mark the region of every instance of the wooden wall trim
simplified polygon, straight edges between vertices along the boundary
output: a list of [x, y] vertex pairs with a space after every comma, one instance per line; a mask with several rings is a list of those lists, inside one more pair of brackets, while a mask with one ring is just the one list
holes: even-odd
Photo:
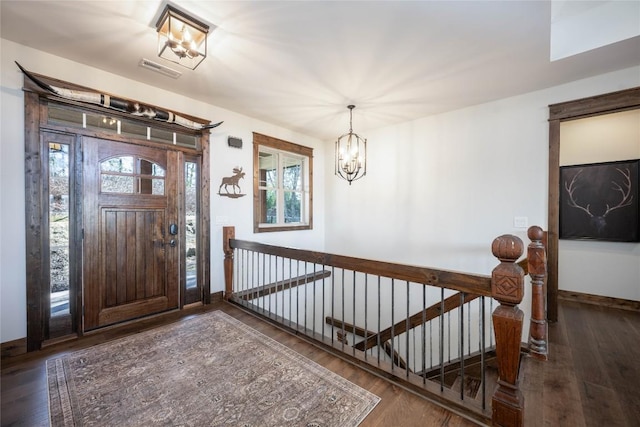
[[561, 103], [553, 104], [549, 106], [550, 120], [561, 120], [581, 118], [636, 108], [640, 108], [640, 87], [629, 89]]
[[25, 192], [26, 258], [27, 323], [27, 351], [39, 350], [45, 338], [43, 334], [45, 321], [42, 308], [42, 296], [43, 270], [41, 261], [43, 256], [42, 239], [42, 223], [44, 203], [41, 199], [41, 195], [44, 182], [42, 175], [40, 137], [39, 129], [40, 119], [40, 108], [38, 94], [26, 92], [25, 97], [25, 168], [27, 172], [25, 179]]
[[210, 270], [211, 262], [210, 258], [211, 254], [211, 205], [210, 196], [211, 176], [210, 153], [210, 132], [203, 132], [201, 139], [201, 146], [202, 152], [200, 186], [201, 184], [200, 225], [199, 223], [201, 240], [200, 242], [202, 258], [202, 300], [203, 304], [209, 304], [212, 302], [211, 293], [211, 272]]
[[602, 296], [578, 292], [573, 291], [559, 290], [558, 293], [558, 299], [565, 301], [571, 301], [601, 306], [609, 308], [613, 308], [640, 312], [640, 301], [631, 300], [611, 297]]
[[224, 298], [223, 299], [224, 293], [221, 291], [217, 291], [219, 292], [210, 293], [210, 297], [211, 303], [215, 303], [222, 302]]
[[4, 360], [8, 358], [18, 356], [27, 353], [27, 338], [25, 337], [23, 338], [17, 339], [0, 344], [1, 360]]
[[558, 280], [559, 213], [559, 201], [560, 183], [559, 176], [560, 128], [561, 122], [565, 121], [618, 112], [640, 108], [640, 86], [624, 90], [561, 103], [549, 105], [549, 163], [548, 226], [548, 246], [547, 250], [548, 266], [547, 300], [548, 308], [547, 317], [549, 321], [554, 322], [558, 321], [558, 311], [557, 306], [559, 285]]

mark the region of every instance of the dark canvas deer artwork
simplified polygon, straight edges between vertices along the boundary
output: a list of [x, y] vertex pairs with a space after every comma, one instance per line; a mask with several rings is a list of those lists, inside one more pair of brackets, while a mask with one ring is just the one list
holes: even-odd
[[634, 242], [640, 241], [639, 178], [639, 168], [640, 160], [634, 160], [560, 167], [560, 239], [585, 239]]

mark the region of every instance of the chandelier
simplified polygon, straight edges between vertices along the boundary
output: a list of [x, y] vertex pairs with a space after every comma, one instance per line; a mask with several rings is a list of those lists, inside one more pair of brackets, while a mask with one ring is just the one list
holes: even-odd
[[156, 24], [158, 35], [158, 56], [191, 69], [195, 69], [204, 59], [207, 53], [207, 35], [209, 31], [209, 26], [168, 4], [167, 4], [159, 19]]
[[350, 121], [349, 132], [339, 137], [335, 144], [335, 174], [340, 177], [348, 181], [351, 186], [352, 181], [362, 178], [366, 175], [366, 139], [353, 132], [352, 125], [352, 115], [355, 105], [350, 105], [346, 107], [350, 110]]

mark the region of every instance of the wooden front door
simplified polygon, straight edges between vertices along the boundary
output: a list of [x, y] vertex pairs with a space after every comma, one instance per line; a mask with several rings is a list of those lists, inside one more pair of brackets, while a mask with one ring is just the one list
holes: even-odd
[[84, 331], [179, 307], [179, 252], [177, 183], [178, 153], [171, 150], [153, 148], [89, 137], [83, 137], [83, 169], [84, 197], [83, 204], [84, 242], [83, 279], [84, 301]]

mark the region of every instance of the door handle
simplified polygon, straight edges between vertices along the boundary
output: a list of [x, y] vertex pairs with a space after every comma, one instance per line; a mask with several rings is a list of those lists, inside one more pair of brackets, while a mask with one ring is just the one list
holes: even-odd
[[171, 247], [175, 247], [176, 245], [176, 241], [175, 239], [171, 239], [169, 243], [169, 244]]

